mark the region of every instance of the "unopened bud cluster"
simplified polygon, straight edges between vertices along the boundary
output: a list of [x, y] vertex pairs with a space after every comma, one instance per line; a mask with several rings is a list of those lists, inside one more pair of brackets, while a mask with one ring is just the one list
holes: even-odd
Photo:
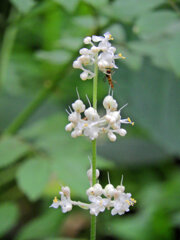
[[[51, 206], [50, 207], [56, 208], [61, 207], [63, 213], [65, 213], [71, 211], [73, 206], [78, 206], [82, 208], [90, 211], [90, 214], [97, 216], [100, 212], [104, 212], [106, 210], [104, 209], [111, 210], [111, 215], [117, 215], [115, 214], [123, 215], [124, 213], [129, 211], [130, 206], [133, 206], [136, 202], [137, 201], [132, 198], [130, 193], [125, 193], [125, 188], [122, 184], [115, 187], [109, 182], [104, 188], [98, 183], [92, 186], [92, 168], [87, 171], [88, 178], [90, 182], [90, 187], [86, 192], [88, 199], [90, 203], [84, 203], [79, 201], [75, 201], [71, 200], [70, 189], [69, 187], [62, 187], [60, 192], [59, 193], [61, 197], [60, 201], [55, 197]], [[99, 171], [100, 170], [96, 169], [96, 178], [100, 177], [99, 176]]]
[[[97, 110], [90, 106], [87, 109], [82, 100], [79, 99], [75, 101], [72, 105], [73, 111], [71, 109], [71, 113], [69, 113], [68, 119], [70, 123], [66, 125], [65, 130], [67, 131], [71, 131], [71, 135], [74, 139], [75, 138], [82, 135], [86, 136], [91, 140], [97, 139], [100, 134], [103, 133], [107, 134], [108, 137], [111, 142], [116, 141], [116, 137], [115, 133], [121, 136], [125, 136], [127, 132], [126, 131], [125, 129], [121, 128], [121, 124], [129, 124], [134, 125], [134, 122], [131, 122], [130, 118], [125, 119], [121, 119], [121, 112], [122, 108], [121, 107], [118, 111], [118, 105], [115, 99], [110, 95], [109, 95], [105, 97], [103, 101], [103, 105], [106, 111], [106, 114], [102, 117], [100, 117], [97, 111]], [[81, 115], [84, 114], [84, 116]]]
[[101, 72], [106, 73], [107, 69], [109, 69], [118, 68], [115, 63], [115, 59], [119, 58], [123, 59], [126, 57], [123, 57], [121, 53], [117, 54], [115, 54], [116, 50], [116, 48], [111, 45], [110, 40], [113, 40], [112, 35], [108, 32], [104, 34], [104, 38], [103, 36], [97, 36], [93, 35], [92, 37], [87, 36], [89, 37], [84, 38], [84, 44], [88, 44], [92, 47], [90, 49], [86, 48], [83, 48], [79, 50], [80, 55], [73, 63], [73, 67], [76, 68], [81, 69], [84, 71], [80, 74], [80, 78], [83, 80], [91, 79], [93, 78], [95, 74], [93, 71], [93, 65], [96, 64]]

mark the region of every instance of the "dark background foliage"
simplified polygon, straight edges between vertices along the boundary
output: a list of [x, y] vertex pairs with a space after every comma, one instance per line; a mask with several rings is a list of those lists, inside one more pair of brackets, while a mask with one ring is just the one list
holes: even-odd
[[[147, 240], [157, 239], [162, 240], [169, 240], [178, 239], [180, 223], [180, 171], [179, 167], [180, 145], [180, 47], [180, 2], [176, 0], [27, 0], [1, 0], [0, 5], [0, 128], [1, 135], [0, 142], [0, 237], [7, 240], [42, 239], [88, 239], [89, 233], [90, 217], [88, 213], [78, 208], [67, 214], [62, 214], [60, 210], [49, 209], [52, 200], [60, 189], [60, 184], [69, 185], [72, 190], [72, 199], [87, 201], [85, 191], [88, 187], [86, 172], [89, 166], [88, 155], [91, 155], [91, 144], [83, 138], [73, 139], [63, 130], [68, 121], [65, 110], [76, 98], [76, 86], [82, 99], [86, 102], [85, 93], [92, 99], [92, 81], [82, 82], [79, 77], [80, 71], [72, 68], [72, 63], [78, 55], [78, 51], [83, 45], [83, 37], [94, 35], [101, 35], [109, 30], [115, 39], [113, 43], [127, 58], [118, 62], [119, 69], [114, 73], [113, 78], [116, 82], [114, 94], [121, 106], [128, 102], [128, 107], [123, 110], [123, 116], [130, 116], [135, 122], [135, 127], [127, 126], [128, 134], [123, 138], [119, 137], [117, 142], [111, 143], [105, 138], [101, 138], [98, 143], [98, 166], [101, 171], [100, 181], [104, 187], [107, 182], [107, 171], [110, 172], [111, 182], [115, 185], [119, 184], [122, 173], [127, 192], [131, 192], [137, 203], [130, 213], [123, 216], [111, 216], [109, 212], [99, 215], [97, 223], [98, 239]], [[102, 100], [108, 90], [108, 83], [103, 81], [103, 73], [99, 77], [98, 92], [98, 107], [101, 112]]]

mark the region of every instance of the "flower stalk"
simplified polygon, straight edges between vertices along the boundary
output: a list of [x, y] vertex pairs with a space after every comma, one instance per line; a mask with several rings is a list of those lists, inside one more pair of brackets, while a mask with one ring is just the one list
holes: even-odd
[[[97, 55], [95, 59], [96, 59], [94, 67], [94, 71], [95, 75], [93, 81], [93, 105], [94, 109], [97, 109], [97, 96], [98, 78], [98, 72]], [[92, 185], [95, 185], [96, 183], [96, 140], [95, 138], [92, 142]], [[91, 217], [91, 240], [95, 240], [96, 238], [96, 217], [97, 216], [93, 215]]]
[[[89, 104], [88, 108], [81, 99], [77, 90], [78, 99], [65, 111], [68, 113], [68, 123], [65, 128], [66, 131], [71, 132], [71, 137], [75, 138], [84, 136], [90, 138], [92, 145], [92, 156], [91, 167], [87, 172], [87, 174], [90, 186], [86, 191], [88, 197], [89, 203], [77, 202], [71, 200], [70, 188], [68, 186], [62, 187], [60, 193], [61, 199], [59, 200], [55, 197], [51, 206], [50, 207], [56, 208], [61, 207], [63, 213], [71, 211], [74, 205], [89, 211], [91, 215], [91, 233], [90, 240], [96, 240], [96, 217], [102, 212], [106, 210], [110, 210], [112, 215], [122, 215], [129, 211], [129, 208], [137, 202], [132, 198], [130, 193], [125, 193], [125, 188], [123, 185], [123, 177], [119, 186], [114, 187], [111, 183], [108, 174], [108, 184], [103, 188], [100, 182], [96, 183], [100, 173], [98, 169], [96, 169], [96, 139], [102, 134], [106, 135], [111, 142], [116, 141], [118, 135], [124, 137], [127, 133], [126, 129], [122, 128], [122, 124], [130, 124], [133, 126], [134, 124], [129, 117], [125, 119], [121, 119], [121, 110], [128, 105], [126, 103], [122, 108], [118, 108], [118, 104], [114, 98], [110, 91], [103, 101], [103, 106], [105, 110], [105, 116], [100, 116], [97, 111], [97, 100], [98, 78], [98, 72], [99, 70], [107, 76], [113, 68], [118, 68], [115, 63], [115, 60], [120, 58], [124, 59], [121, 53], [115, 55], [116, 49], [109, 41], [113, 39], [111, 33], [105, 33], [104, 37], [98, 36], [86, 37], [83, 42], [91, 47], [89, 48], [83, 48], [79, 50], [80, 55], [73, 63], [73, 67], [82, 70], [80, 77], [84, 82], [89, 79], [93, 79], [93, 102], [92, 106], [88, 96], [86, 96]], [[112, 89], [112, 84], [109, 83]]]

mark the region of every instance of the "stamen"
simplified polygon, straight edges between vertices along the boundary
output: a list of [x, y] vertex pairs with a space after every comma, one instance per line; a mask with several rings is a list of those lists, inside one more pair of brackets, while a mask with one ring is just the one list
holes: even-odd
[[71, 113], [73, 112], [70, 106], [68, 106]]
[[53, 200], [54, 203], [57, 203], [58, 201], [56, 195]]
[[65, 111], [66, 111], [69, 116], [70, 114], [66, 108]]
[[121, 185], [122, 187], [123, 183], [123, 176], [122, 174], [120, 186]]
[[91, 107], [91, 103], [86, 93], [86, 97], [88, 101], [90, 107]]
[[123, 59], [125, 59], [127, 58], [123, 56], [122, 53], [119, 53], [118, 56]]
[[114, 40], [114, 39], [110, 33], [109, 38], [109, 40]]
[[91, 169], [92, 167], [92, 160], [88, 154], [88, 158], [90, 163]]
[[78, 98], [79, 100], [80, 98], [80, 94], [79, 96], [78, 88], [76, 86], [76, 91]]
[[109, 172], [107, 172], [108, 179], [108, 183], [111, 184], [110, 179]]
[[127, 118], [128, 122], [132, 124], [133, 127], [134, 125], [134, 121], [133, 123], [129, 117]]
[[118, 110], [120, 111], [128, 105], [128, 103], [127, 103]]
[[109, 95], [111, 94], [111, 86], [109, 86], [108, 96]]

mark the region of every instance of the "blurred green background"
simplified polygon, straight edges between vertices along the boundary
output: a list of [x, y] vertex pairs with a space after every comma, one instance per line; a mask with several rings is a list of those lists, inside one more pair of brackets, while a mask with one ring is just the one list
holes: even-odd
[[[78, 55], [78, 51], [83, 45], [84, 36], [101, 35], [108, 31], [114, 36], [113, 44], [126, 56], [126, 60], [117, 61], [119, 68], [114, 74], [115, 86], [114, 94], [120, 106], [128, 102], [128, 107], [123, 110], [123, 117], [130, 116], [135, 123], [134, 127], [126, 126], [128, 133], [126, 137], [119, 137], [117, 142], [111, 144], [106, 138], [101, 138], [98, 143], [98, 166], [101, 171], [100, 181], [104, 187], [107, 183], [107, 171], [109, 171], [112, 184], [118, 185], [123, 173], [126, 192], [131, 192], [137, 203], [127, 215], [111, 217], [110, 212], [100, 214], [97, 221], [97, 239], [122, 240], [149, 240], [156, 239], [160, 240], [179, 239], [180, 231], [180, 170], [179, 166], [180, 146], [180, 1], [173, 0], [23, 0], [1, 0], [0, 5], [0, 129], [1, 134], [0, 143], [0, 238], [4, 240], [45, 239], [51, 240], [74, 239], [88, 239], [89, 233], [90, 217], [88, 212], [75, 207], [72, 212], [63, 215], [60, 210], [48, 209], [53, 197], [58, 195], [60, 184], [69, 185], [72, 190], [72, 198], [76, 200], [88, 201], [85, 192], [89, 185], [86, 173], [89, 166], [88, 155], [91, 155], [91, 143], [84, 138], [72, 139], [69, 133], [65, 132], [64, 128], [68, 121], [65, 109], [77, 98], [75, 90], [77, 86], [81, 97], [87, 103], [85, 93], [92, 99], [92, 81], [81, 82], [79, 76], [81, 71], [72, 68], [72, 63]], [[107, 93], [109, 88], [108, 83], [103, 81], [103, 74], [100, 74], [98, 88], [98, 107], [101, 112], [103, 98]]]

